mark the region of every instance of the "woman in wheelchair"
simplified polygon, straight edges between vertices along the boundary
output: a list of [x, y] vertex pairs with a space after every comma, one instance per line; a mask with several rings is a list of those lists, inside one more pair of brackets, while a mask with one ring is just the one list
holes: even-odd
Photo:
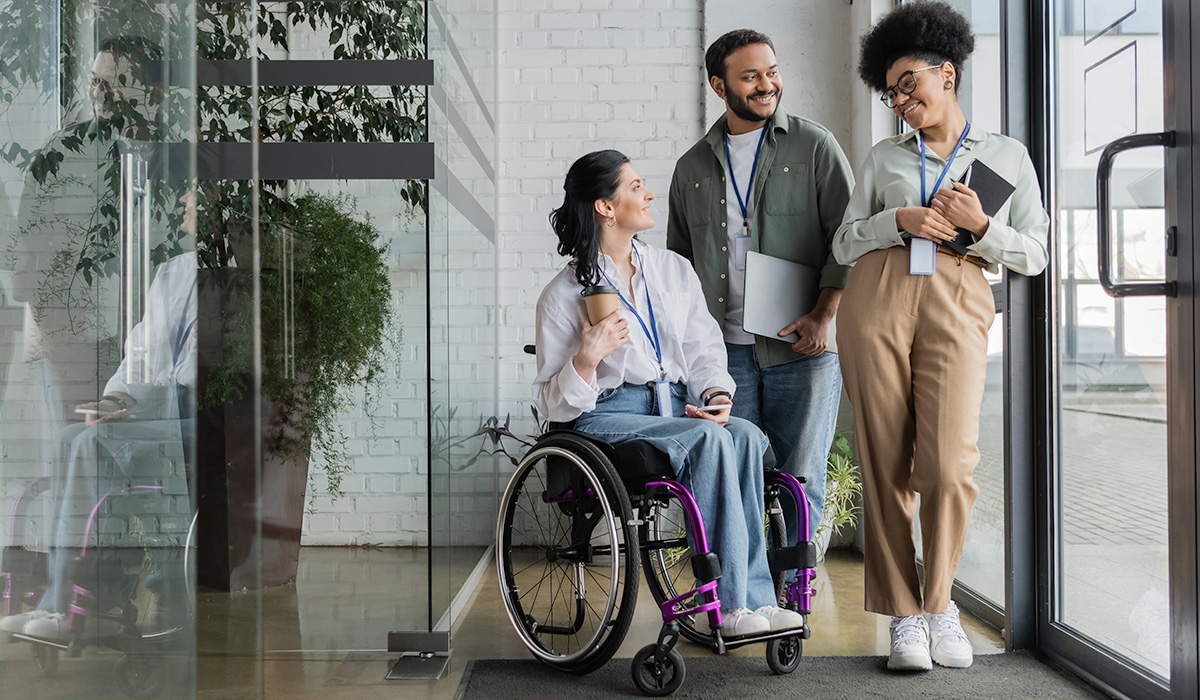
[[[565, 202], [549, 216], [559, 241], [558, 252], [572, 260], [545, 288], [537, 304], [536, 343], [538, 372], [533, 387], [537, 407], [550, 422], [574, 422], [574, 429], [614, 445], [637, 439], [668, 453], [675, 476], [692, 493], [721, 568], [717, 588], [721, 611], [721, 634], [729, 640], [804, 627], [803, 615], [778, 607], [764, 540], [764, 454], [768, 446], [766, 436], [751, 423], [728, 415], [736, 385], [729, 375], [721, 330], [706, 308], [698, 279], [688, 261], [672, 252], [644, 244], [635, 235], [656, 225], [650, 209], [655, 197], [623, 154], [608, 149], [584, 155], [570, 167], [564, 184]], [[593, 285], [609, 285], [619, 290], [619, 308], [595, 325], [588, 321], [582, 290]], [[708, 615], [696, 616], [696, 631], [709, 633]]]

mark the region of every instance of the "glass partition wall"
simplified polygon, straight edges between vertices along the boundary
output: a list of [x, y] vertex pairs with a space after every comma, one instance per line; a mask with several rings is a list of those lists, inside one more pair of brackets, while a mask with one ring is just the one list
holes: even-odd
[[4, 590], [2, 635], [16, 643], [0, 645], [5, 696], [115, 698], [154, 693], [185, 698], [195, 694], [195, 507], [197, 205], [195, 123], [195, 8], [192, 2], [44, 2], [0, 1], [0, 179], [4, 184], [0, 205], [0, 511], [0, 588]]
[[0, 233], [5, 237], [0, 279], [0, 479], [4, 635], [22, 643], [0, 645], [4, 690], [48, 697], [159, 695], [163, 697], [300, 695], [313, 672], [339, 678], [352, 652], [386, 661], [389, 630], [449, 630], [489, 556], [498, 484], [492, 444], [480, 429], [496, 425], [495, 220], [495, 3], [424, 2], [60, 2], [0, 0], [0, 41], [6, 49], [0, 88]]

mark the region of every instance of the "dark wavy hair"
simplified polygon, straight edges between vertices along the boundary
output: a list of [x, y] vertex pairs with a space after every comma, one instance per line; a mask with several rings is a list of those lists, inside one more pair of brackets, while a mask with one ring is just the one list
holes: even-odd
[[738, 29], [725, 33], [713, 42], [708, 48], [705, 55], [705, 65], [709, 78], [718, 77], [725, 79], [726, 59], [732, 52], [745, 46], [757, 44], [766, 44], [774, 51], [773, 43], [767, 35], [750, 29]]
[[[963, 65], [974, 49], [975, 38], [968, 20], [952, 7], [944, 2], [919, 0], [914, 2], [907, 2], [886, 14], [861, 38], [860, 47], [859, 76], [870, 89], [880, 92], [887, 88], [886, 73], [897, 60], [908, 58], [925, 61], [932, 65], [939, 65], [948, 61], [954, 66], [957, 76], [961, 76]], [[962, 80], [956, 80], [954, 87], [956, 94]]]
[[614, 150], [601, 150], [582, 156], [569, 167], [563, 187], [565, 194], [563, 205], [552, 211], [549, 217], [551, 226], [558, 238], [557, 252], [572, 259], [576, 281], [585, 287], [597, 284], [600, 278], [598, 263], [600, 236], [594, 204], [597, 199], [611, 199], [619, 186], [621, 167], [630, 160], [623, 154]]

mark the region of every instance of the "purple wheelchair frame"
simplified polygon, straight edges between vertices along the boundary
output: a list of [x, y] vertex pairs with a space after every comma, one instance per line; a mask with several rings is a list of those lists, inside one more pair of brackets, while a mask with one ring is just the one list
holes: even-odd
[[[704, 583], [697, 588], [663, 602], [660, 607], [664, 623], [671, 623], [681, 618], [707, 612], [711, 626], [716, 629], [722, 625], [721, 604], [716, 592], [717, 584], [715, 580]], [[680, 501], [688, 518], [689, 527], [698, 554], [706, 554], [710, 552], [705, 529], [699, 509], [692, 494], [679, 482], [667, 478], [645, 483], [647, 489], [664, 488]], [[789, 489], [797, 504], [803, 504], [802, 527], [798, 527], [798, 535], [802, 533], [804, 542], [811, 541], [809, 518], [810, 506], [801, 484], [793, 475], [784, 472], [771, 470], [765, 474], [765, 485]], [[811, 599], [815, 592], [812, 582], [817, 572], [811, 568], [798, 569], [797, 580], [788, 586], [785, 594], [788, 601], [796, 604], [799, 611], [807, 615], [811, 610]], [[705, 602], [689, 608], [687, 602], [702, 594]]]
[[[90, 617], [117, 621], [125, 631], [136, 637], [137, 608], [129, 601], [103, 597], [98, 593], [72, 582], [72, 592], [67, 614], [71, 643], [65, 644], [20, 634], [12, 635], [16, 639], [70, 651], [71, 657], [80, 654], [79, 634], [83, 628], [82, 618]], [[24, 606], [34, 607], [44, 590], [30, 582], [32, 574], [23, 575], [6, 570], [1, 574], [4, 580], [4, 615], [19, 614]], [[9, 546], [5, 554], [24, 549], [17, 541], [18, 522], [27, 515], [31, 502], [50, 488], [50, 477], [42, 477], [31, 482], [18, 495], [10, 515]], [[134, 492], [162, 491], [162, 486], [131, 486], [110, 488], [91, 509], [84, 532], [79, 557], [86, 557], [90, 547], [89, 540], [101, 508], [111, 496]]]

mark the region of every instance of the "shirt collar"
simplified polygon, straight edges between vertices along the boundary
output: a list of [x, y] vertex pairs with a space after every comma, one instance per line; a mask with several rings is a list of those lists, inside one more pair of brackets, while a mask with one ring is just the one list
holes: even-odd
[[[965, 139], [965, 143], [976, 143], [984, 140], [987, 136], [987, 132], [973, 124]], [[918, 130], [911, 129], [898, 136], [896, 143], [899, 144], [909, 141], [915, 141]]]
[[[724, 135], [726, 131], [728, 119], [727, 113], [723, 113], [715, 122], [706, 135], [706, 140], [715, 148], [723, 148]], [[771, 131], [780, 130], [784, 133], [788, 133], [788, 115], [782, 107], [778, 107], [770, 121]]]

